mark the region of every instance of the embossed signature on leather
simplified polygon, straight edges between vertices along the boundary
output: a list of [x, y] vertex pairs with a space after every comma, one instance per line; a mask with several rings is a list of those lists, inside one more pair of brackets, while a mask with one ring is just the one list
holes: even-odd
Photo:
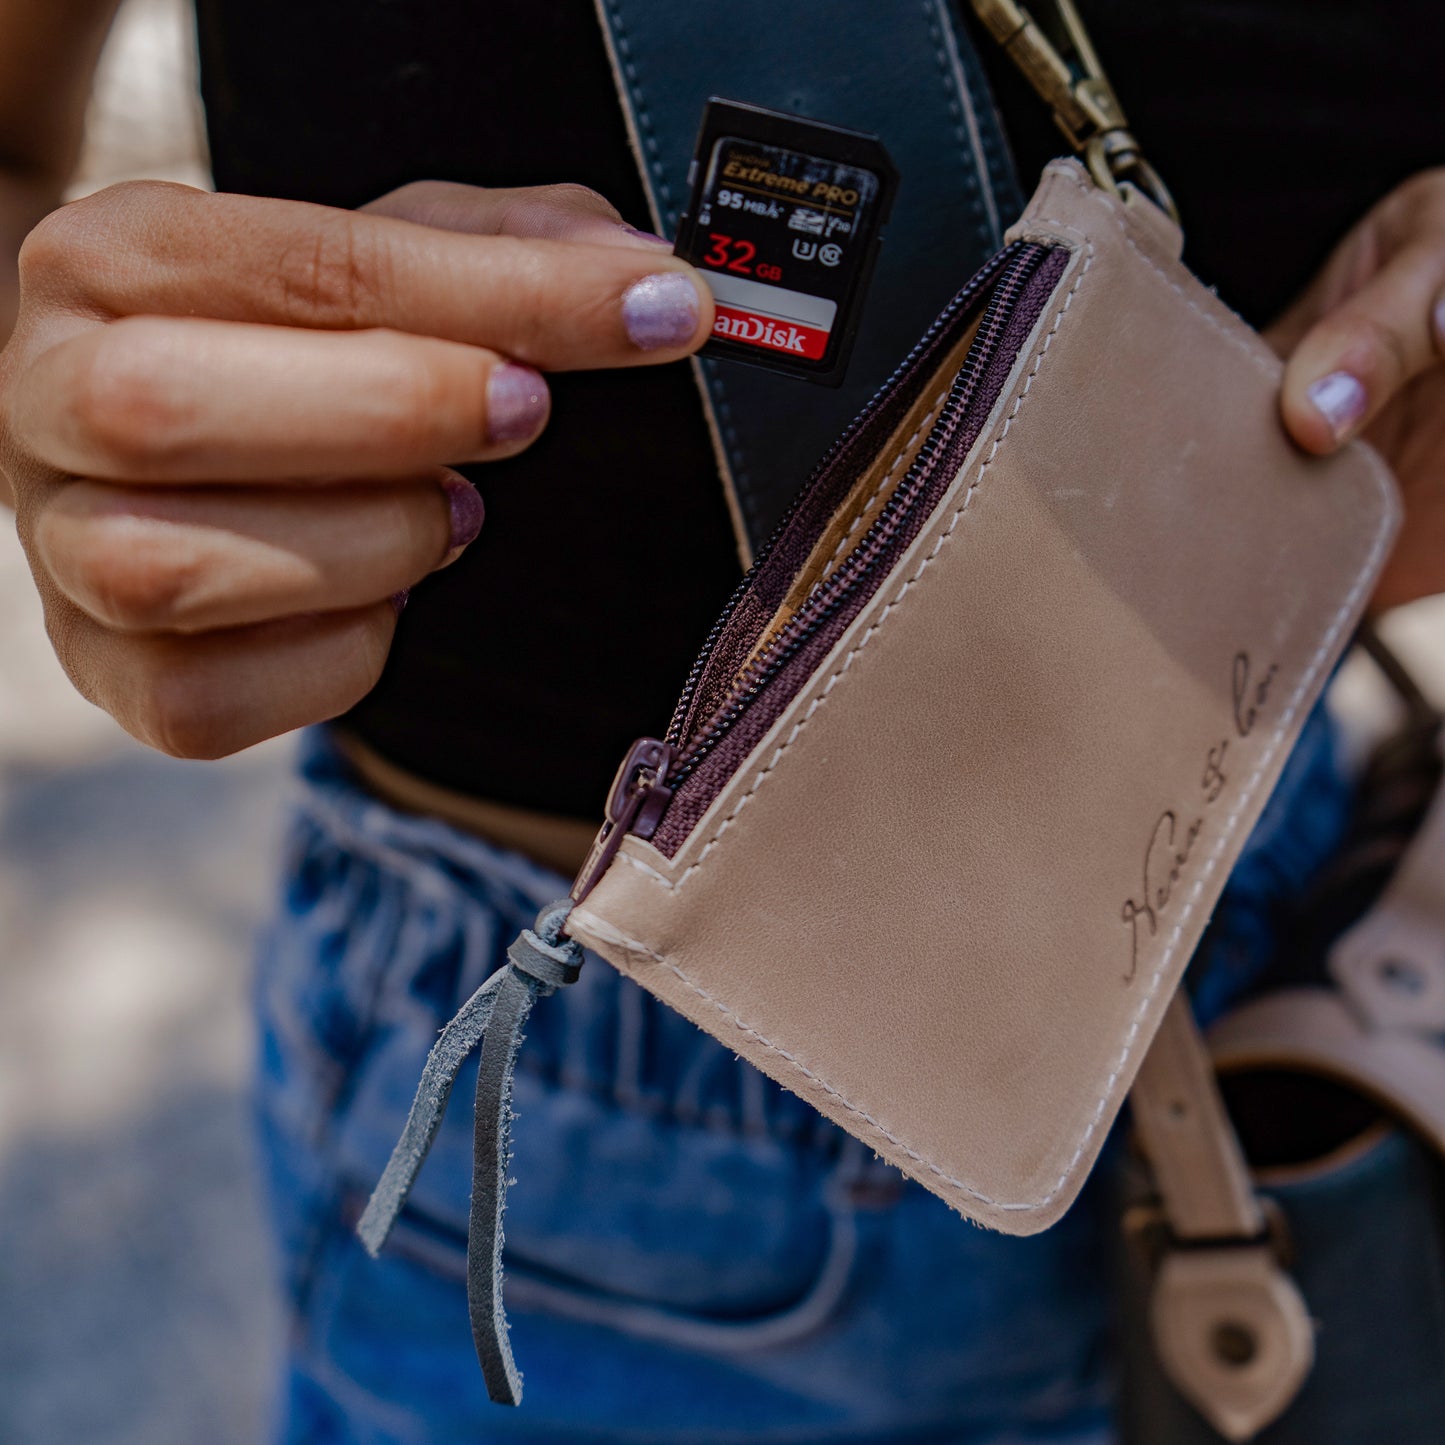
[[1138, 892], [1125, 899], [1120, 916], [1129, 931], [1128, 963], [1123, 980], [1131, 984], [1137, 975], [1141, 945], [1158, 937], [1161, 921], [1167, 925], [1178, 910], [1178, 901], [1198, 862], [1195, 848], [1214, 810], [1226, 793], [1233, 768], [1248, 765], [1247, 742], [1268, 707], [1271, 688], [1280, 666], [1272, 662], [1257, 676], [1249, 651], [1240, 650], [1231, 660], [1233, 704], [1232, 727], [1229, 734], [1207, 747], [1193, 795], [1163, 810], [1154, 824], [1145, 846]]
[[[1039, 1231], [1062, 1215], [1085, 1179], [1237, 856], [1363, 608], [1398, 522], [1393, 486], [1379, 459], [1358, 444], [1328, 461], [1303, 456], [1277, 422], [1278, 361], [1178, 260], [1179, 234], [1146, 201], [1105, 196], [1074, 163], [1055, 163], [1011, 236], [1067, 253], [987, 415], [919, 530], [779, 712], [698, 807], [648, 841], [630, 835], [568, 924], [574, 935], [965, 1214], [1013, 1234]], [[928, 446], [951, 371], [928, 384], [843, 504], [867, 510]]]

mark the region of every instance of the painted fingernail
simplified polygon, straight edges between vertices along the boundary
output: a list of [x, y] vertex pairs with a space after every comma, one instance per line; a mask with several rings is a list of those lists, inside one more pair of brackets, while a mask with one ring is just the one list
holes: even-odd
[[670, 272], [648, 276], [634, 283], [622, 297], [622, 310], [625, 329], [633, 344], [643, 350], [682, 346], [690, 341], [696, 331], [699, 317], [699, 300], [692, 281], [682, 272]]
[[620, 229], [631, 238], [645, 242], [670, 248], [672, 244], [663, 237], [654, 233], [623, 224]]
[[404, 588], [391, 595], [390, 599], [395, 615], [399, 617], [404, 610], [409, 599], [410, 588]]
[[1436, 347], [1445, 356], [1445, 296], [1442, 296], [1435, 304], [1432, 315]]
[[542, 375], [532, 368], [504, 362], [491, 370], [487, 385], [487, 437], [491, 443], [509, 443], [531, 438], [539, 432], [547, 419], [549, 404], [548, 388]]
[[1348, 437], [1365, 413], [1367, 406], [1367, 396], [1363, 384], [1350, 372], [1338, 371], [1329, 374], [1313, 383], [1306, 391], [1306, 397], [1326, 421], [1336, 442], [1342, 442]]
[[484, 503], [476, 488], [460, 476], [449, 476], [441, 482], [447, 496], [450, 516], [450, 532], [447, 551], [448, 556], [473, 542], [481, 530], [485, 513]]

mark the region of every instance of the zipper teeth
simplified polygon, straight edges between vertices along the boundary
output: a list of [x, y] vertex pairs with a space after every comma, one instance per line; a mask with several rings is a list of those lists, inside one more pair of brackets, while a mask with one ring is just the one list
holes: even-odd
[[[939, 421], [924, 443], [904, 479], [886, 503], [862, 540], [826, 581], [821, 584], [767, 648], [747, 665], [724, 702], [681, 754], [667, 781], [673, 789], [683, 783], [746, 711], [760, 691], [837, 610], [860, 582], [870, 575], [897, 536], [928, 481], [935, 463], [956, 435], [984, 371], [993, 356], [1020, 293], [1045, 255], [1045, 247], [1017, 242], [1004, 255], [1016, 261], [998, 281], [975, 338], [941, 411]], [[694, 689], [712, 645], [727, 620], [727, 613], [715, 629], [688, 682]], [[953, 305], [940, 321], [945, 324], [957, 310]], [[963, 304], [970, 293], [961, 293], [957, 301]], [[872, 412], [872, 406], [859, 417], [860, 422]], [[675, 726], [685, 709], [683, 705], [674, 720]], [[668, 742], [678, 743], [670, 728]], [[838, 446], [854, 431], [851, 427]]]
[[815, 482], [883, 405], [892, 389], [934, 342], [942, 331], [1025, 250], [1038, 248], [1027, 242], [1016, 241], [994, 256], [947, 305], [926, 332], [863, 409], [828, 448], [775, 527], [760, 552], [739, 583], [706, 638], [688, 674], [663, 739], [672, 746], [680, 747], [688, 710], [716, 644], [777, 543], [806, 500]]

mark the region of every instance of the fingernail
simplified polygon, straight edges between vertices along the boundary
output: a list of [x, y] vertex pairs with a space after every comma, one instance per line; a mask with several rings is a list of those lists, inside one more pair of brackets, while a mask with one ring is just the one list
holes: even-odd
[[619, 228], [630, 237], [648, 243], [671, 248], [672, 243], [663, 237], [654, 233], [638, 229], [628, 225], [624, 225]]
[[1437, 348], [1445, 354], [1445, 296], [1436, 302], [1433, 311], [1433, 323]]
[[491, 370], [487, 385], [487, 436], [491, 443], [508, 443], [531, 438], [539, 432], [546, 421], [549, 407], [548, 388], [542, 375], [532, 368], [504, 362]]
[[1325, 419], [1336, 442], [1342, 442], [1349, 436], [1366, 411], [1367, 397], [1363, 384], [1350, 372], [1338, 371], [1329, 374], [1313, 383], [1306, 391], [1306, 397]]
[[632, 343], [643, 351], [685, 345], [696, 332], [699, 316], [699, 303], [695, 288], [688, 276], [678, 271], [647, 276], [632, 285], [622, 297], [622, 311], [625, 328]]
[[409, 599], [410, 588], [404, 588], [391, 595], [390, 599], [395, 615], [399, 617], [404, 610]]
[[443, 479], [442, 485], [447, 495], [450, 518], [450, 532], [447, 550], [448, 556], [465, 547], [475, 540], [481, 529], [485, 513], [484, 504], [476, 488], [460, 476], [450, 476]]

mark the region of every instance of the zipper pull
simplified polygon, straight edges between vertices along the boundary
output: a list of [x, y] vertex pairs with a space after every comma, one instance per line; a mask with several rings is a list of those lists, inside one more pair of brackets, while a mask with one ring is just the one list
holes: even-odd
[[653, 836], [672, 797], [672, 789], [665, 783], [677, 751], [670, 743], [653, 738], [641, 738], [634, 743], [616, 775], [608, 797], [605, 821], [572, 889], [573, 903], [581, 903], [600, 879], [629, 832], [645, 840]]

